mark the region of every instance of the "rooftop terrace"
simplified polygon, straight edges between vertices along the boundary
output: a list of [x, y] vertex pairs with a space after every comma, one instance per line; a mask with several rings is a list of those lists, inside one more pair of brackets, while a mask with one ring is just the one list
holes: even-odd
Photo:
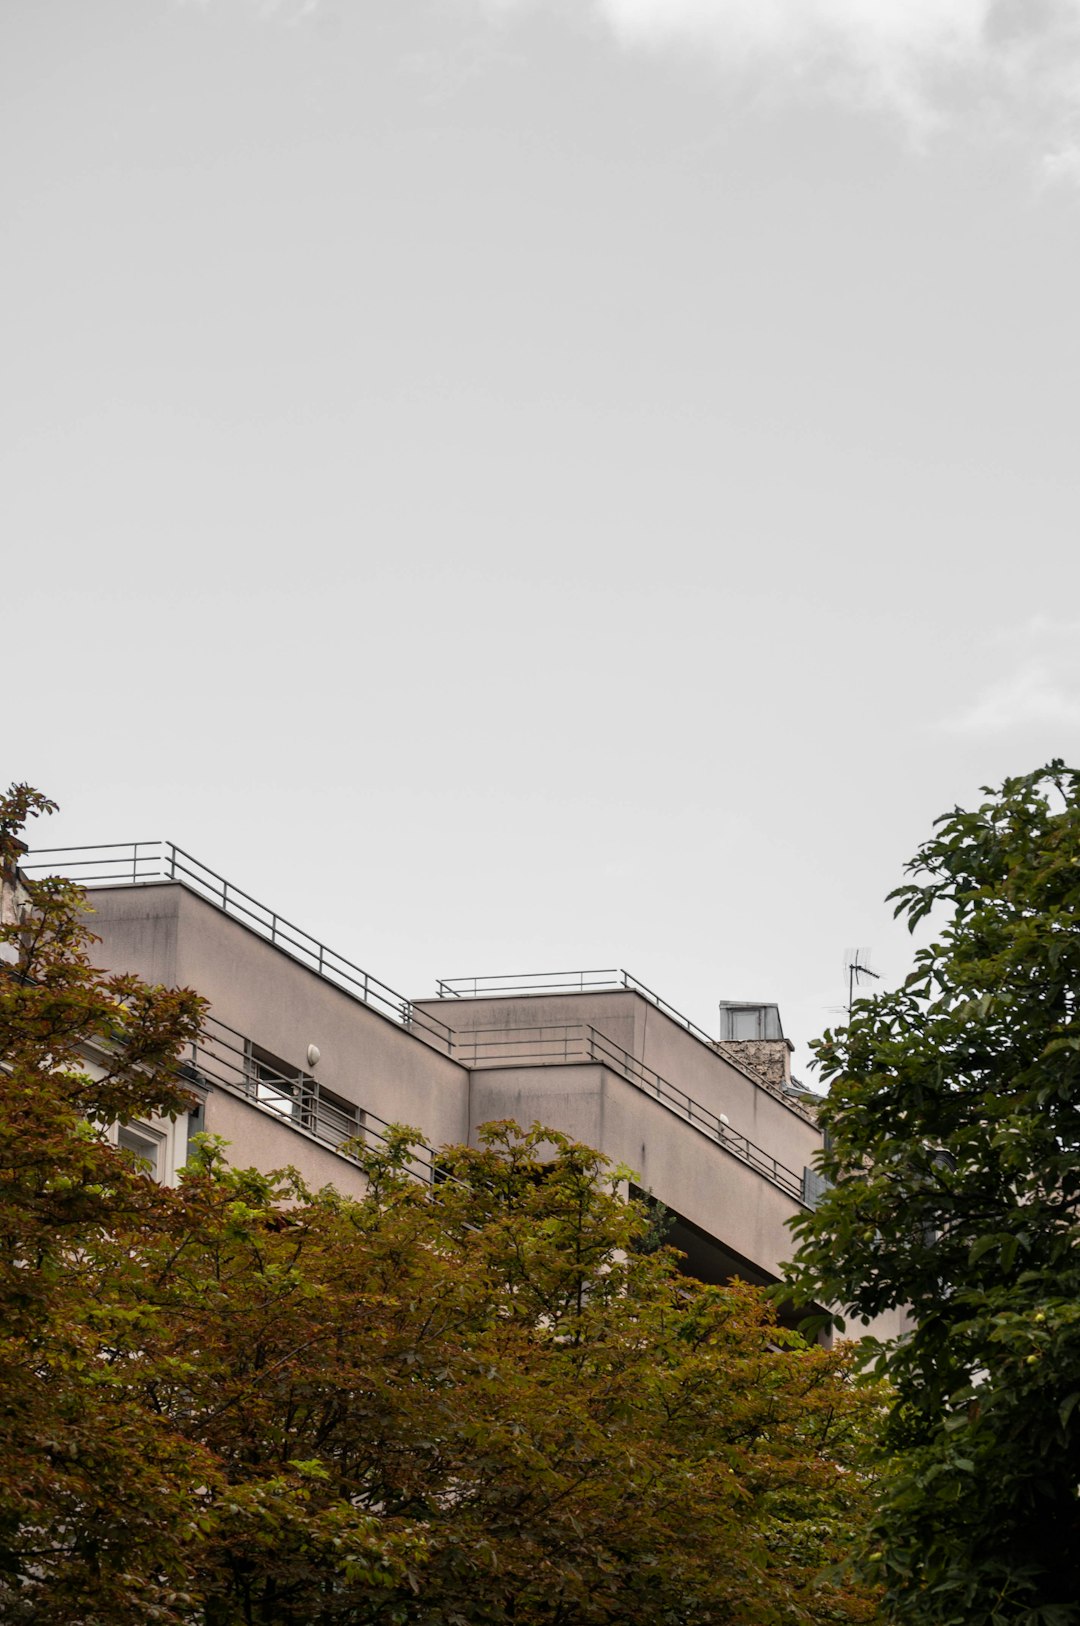
[[[761, 1087], [771, 1088], [733, 1053], [629, 972], [615, 968], [543, 973], [516, 973], [439, 979], [435, 1000], [412, 1001], [170, 841], [151, 841], [33, 850], [20, 866], [30, 875], [61, 874], [89, 889], [179, 883], [314, 973], [467, 1068], [596, 1063], [604, 1066], [799, 1201], [807, 1201], [804, 1175], [788, 1167], [731, 1126], [726, 1116], [701, 1104], [587, 1022], [458, 1031], [452, 1023], [453, 1006], [457, 1001], [632, 992]], [[307, 1131], [328, 1144], [342, 1140], [341, 1130], [326, 1114], [310, 1110], [303, 1119]], [[295, 1117], [294, 1102], [279, 1090], [280, 1102], [271, 1090], [256, 1093], [260, 1107]], [[813, 1110], [789, 1090], [784, 1105], [813, 1122]], [[222, 1075], [218, 1081], [231, 1089], [240, 1089], [239, 1081]], [[451, 1020], [444, 1020], [431, 1009], [438, 1002]], [[206, 1056], [199, 1056], [200, 1071], [205, 1070]]]

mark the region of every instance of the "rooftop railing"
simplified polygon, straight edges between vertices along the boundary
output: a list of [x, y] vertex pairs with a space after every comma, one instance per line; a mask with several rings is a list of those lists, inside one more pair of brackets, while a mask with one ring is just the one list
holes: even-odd
[[625, 990], [638, 993], [673, 1021], [714, 1049], [718, 1041], [638, 979], [622, 968], [596, 970], [581, 970], [547, 973], [517, 973], [440, 979], [437, 983], [438, 999], [506, 997], [516, 994], [533, 995], [551, 995]]
[[471, 1069], [539, 1065], [601, 1063], [795, 1199], [804, 1202], [804, 1178], [731, 1126], [725, 1115], [708, 1108], [671, 1083], [589, 1024], [559, 1024], [547, 1026], [474, 1030], [456, 1034], [455, 1053], [458, 1060]]
[[181, 883], [308, 968], [449, 1056], [453, 1037], [450, 1027], [394, 990], [169, 841], [152, 841], [79, 847], [34, 849], [19, 867], [28, 874], [58, 873], [78, 882], [88, 889], [166, 881]]
[[713, 1037], [642, 982], [623, 968], [540, 973], [520, 973], [440, 979], [437, 983], [437, 996], [440, 1000], [497, 998], [625, 991], [637, 993], [669, 1019], [780, 1101], [792, 1112], [810, 1122], [815, 1122], [813, 1112], [805, 1106], [797, 1093], [777, 1088], [747, 1063], [733, 1044]]
[[[732, 1127], [725, 1116], [705, 1107], [587, 1024], [513, 1029], [481, 1029], [457, 1036], [463, 1065], [476, 1069], [521, 1065], [603, 1064], [794, 1199], [806, 1202], [805, 1179]], [[286, 1073], [263, 1062], [244, 1036], [214, 1018], [207, 1019], [201, 1037], [190, 1045], [186, 1058], [192, 1083], [204, 1082], [244, 1098], [355, 1163], [349, 1141], [385, 1143], [390, 1124], [376, 1114], [325, 1092], [316, 1078], [299, 1070]], [[440, 1177], [435, 1149], [421, 1142], [413, 1147], [413, 1173], [428, 1184]]]
[[[184, 1056], [184, 1076], [193, 1087], [210, 1086], [240, 1096], [352, 1162], [359, 1162], [350, 1144], [386, 1143], [391, 1125], [375, 1113], [325, 1091], [315, 1077], [300, 1070], [284, 1072], [265, 1063], [244, 1036], [212, 1016], [205, 1021], [200, 1037], [189, 1045]], [[437, 1172], [437, 1153], [425, 1143], [413, 1143], [411, 1172], [428, 1185], [445, 1176]]]

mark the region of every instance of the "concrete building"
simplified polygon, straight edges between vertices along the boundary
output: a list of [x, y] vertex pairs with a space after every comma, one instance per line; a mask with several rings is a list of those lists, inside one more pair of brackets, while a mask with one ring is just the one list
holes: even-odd
[[[7, 926], [17, 925], [22, 922], [28, 902], [20, 868], [28, 850], [26, 844], [9, 835], [5, 835], [0, 850], [0, 925]], [[12, 945], [0, 942], [0, 959], [13, 963], [17, 958], [17, 953]]]
[[707, 1280], [774, 1281], [793, 1244], [786, 1222], [816, 1200], [819, 1187], [812, 1160], [822, 1141], [812, 1106], [790, 1079], [790, 1051], [775, 1006], [724, 1004], [719, 1035], [713, 1038], [622, 970], [443, 981], [430, 998], [407, 999], [169, 843], [38, 851], [22, 861], [29, 873], [65, 872], [87, 885], [100, 964], [170, 986], [192, 986], [212, 1002], [206, 1034], [187, 1060], [199, 1106], [186, 1121], [126, 1126], [120, 1136], [149, 1159], [160, 1179], [174, 1180], [191, 1133], [202, 1128], [229, 1141], [235, 1161], [267, 1168], [293, 1163], [311, 1183], [359, 1193], [363, 1177], [346, 1144], [354, 1135], [376, 1140], [390, 1123], [412, 1124], [423, 1136], [417, 1173], [431, 1179], [439, 1145], [474, 1140], [478, 1126], [495, 1118], [553, 1126], [601, 1150], [676, 1216], [670, 1240], [686, 1252], [689, 1270]]

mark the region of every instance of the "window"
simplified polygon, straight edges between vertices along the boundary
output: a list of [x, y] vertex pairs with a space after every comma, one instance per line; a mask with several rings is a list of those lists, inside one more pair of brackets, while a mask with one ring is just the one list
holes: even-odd
[[262, 1105], [308, 1130], [325, 1143], [336, 1146], [361, 1135], [364, 1127], [364, 1113], [353, 1103], [321, 1087], [313, 1076], [302, 1071], [250, 1041], [245, 1040], [245, 1078], [249, 1093]]
[[145, 1171], [156, 1180], [162, 1179], [161, 1158], [162, 1137], [144, 1125], [123, 1125], [118, 1128], [117, 1142], [120, 1148], [134, 1154], [145, 1167]]
[[305, 1085], [309, 1090], [313, 1083], [302, 1072], [248, 1040], [245, 1044], [245, 1073], [249, 1091], [260, 1103], [283, 1116], [298, 1121], [303, 1121], [305, 1109]]
[[803, 1171], [802, 1190], [802, 1200], [804, 1205], [815, 1210], [821, 1199], [830, 1187], [831, 1183], [827, 1178], [814, 1168], [810, 1166], [806, 1166]]
[[364, 1125], [364, 1113], [352, 1103], [316, 1085], [315, 1108], [316, 1121], [313, 1126], [320, 1139], [339, 1146], [347, 1140], [361, 1136]]

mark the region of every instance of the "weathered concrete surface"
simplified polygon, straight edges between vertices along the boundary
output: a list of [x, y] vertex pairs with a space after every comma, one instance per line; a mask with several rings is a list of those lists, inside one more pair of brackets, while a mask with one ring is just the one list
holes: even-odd
[[[317, 1074], [320, 1084], [344, 1100], [387, 1121], [414, 1125], [433, 1144], [465, 1141], [468, 1135], [468, 1072], [412, 1034], [299, 963], [177, 882], [102, 888], [92, 894], [93, 928], [103, 939], [94, 950], [98, 963], [113, 970], [134, 970], [150, 981], [194, 988], [210, 1000], [213, 1015], [294, 1069], [305, 1071], [308, 1046], [315, 1043], [320, 1052]], [[337, 1177], [343, 1189], [355, 1177], [348, 1162], [295, 1131], [289, 1122], [215, 1089], [206, 1106], [206, 1129], [232, 1141], [234, 1161], [269, 1167], [292, 1163], [317, 1186]]]

